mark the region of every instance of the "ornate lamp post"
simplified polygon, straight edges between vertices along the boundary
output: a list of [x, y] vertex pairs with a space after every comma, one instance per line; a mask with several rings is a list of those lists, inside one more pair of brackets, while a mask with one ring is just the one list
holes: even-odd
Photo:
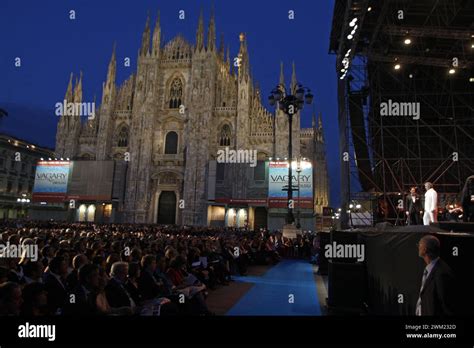
[[300, 194], [301, 190], [300, 183], [300, 174], [302, 170], [301, 165], [300, 159], [299, 157], [297, 161], [297, 165], [296, 172], [297, 170], [298, 194], [298, 202], [297, 219], [296, 228], [301, 228], [300, 213]]
[[308, 88], [304, 87], [300, 84], [297, 83], [288, 90], [283, 83], [278, 85], [272, 90], [268, 99], [271, 106], [273, 106], [278, 102], [278, 108], [284, 112], [288, 116], [289, 126], [289, 134], [288, 157], [289, 162], [288, 171], [288, 190], [287, 203], [288, 211], [286, 219], [287, 224], [293, 224], [295, 220], [293, 212], [293, 198], [292, 175], [292, 123], [293, 117], [299, 110], [303, 109], [305, 103], [307, 104], [311, 104], [314, 96]]

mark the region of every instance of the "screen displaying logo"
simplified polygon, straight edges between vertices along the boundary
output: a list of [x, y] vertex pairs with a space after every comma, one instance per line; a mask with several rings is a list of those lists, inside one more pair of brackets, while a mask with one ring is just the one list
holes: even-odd
[[[313, 179], [312, 164], [307, 161], [301, 161], [298, 163], [293, 160], [292, 167], [292, 177], [293, 199], [297, 207], [299, 203], [301, 208], [312, 208], [313, 188]], [[272, 161], [269, 165], [269, 190], [268, 194], [270, 207], [287, 207], [288, 184], [289, 184], [288, 162], [282, 161]]]
[[33, 199], [36, 200], [55, 201], [59, 199], [65, 198], [67, 193], [69, 177], [72, 162], [66, 161], [39, 161], [36, 168], [34, 187], [33, 190]]

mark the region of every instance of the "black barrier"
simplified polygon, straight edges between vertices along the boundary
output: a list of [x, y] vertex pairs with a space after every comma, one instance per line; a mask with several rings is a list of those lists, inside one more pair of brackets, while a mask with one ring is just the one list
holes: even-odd
[[[331, 292], [337, 294], [339, 299], [329, 298], [329, 303], [336, 307], [345, 307], [350, 299], [352, 293], [366, 294], [369, 314], [378, 315], [414, 315], [425, 264], [418, 254], [417, 242], [426, 234], [433, 234], [439, 238], [441, 245], [441, 258], [450, 266], [454, 273], [457, 281], [456, 294], [456, 314], [467, 315], [474, 313], [474, 288], [473, 284], [474, 272], [474, 234], [462, 233], [449, 233], [441, 232], [429, 233], [429, 228], [424, 232], [407, 232], [405, 227], [402, 231], [340, 231], [332, 233], [331, 242], [335, 241], [341, 243], [363, 243], [365, 247], [365, 275], [358, 272], [351, 277], [351, 282], [344, 281], [348, 273], [342, 271], [344, 267], [330, 267], [328, 283], [341, 288], [333, 288]], [[341, 293], [347, 293], [347, 298], [341, 298]], [[362, 286], [356, 290], [356, 286]], [[335, 277], [339, 279], [330, 279]]]

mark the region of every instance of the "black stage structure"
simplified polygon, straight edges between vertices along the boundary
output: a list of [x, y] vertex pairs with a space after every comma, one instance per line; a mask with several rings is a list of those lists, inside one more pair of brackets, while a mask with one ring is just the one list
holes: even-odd
[[[474, 284], [471, 279], [474, 272], [474, 223], [458, 223], [471, 232], [453, 232], [456, 228], [455, 224], [424, 226], [391, 226], [387, 225], [370, 228], [320, 233], [321, 247], [319, 273], [328, 276], [328, 296], [326, 304], [330, 315], [339, 314], [399, 316], [414, 316], [425, 264], [418, 254], [417, 242], [425, 235], [435, 235], [441, 242], [441, 257], [449, 266], [454, 274], [453, 294], [450, 298], [453, 314], [471, 316], [474, 310]], [[327, 258], [324, 251], [327, 245], [334, 243], [345, 245], [364, 245], [365, 253], [363, 262], [352, 258]]]
[[[337, 55], [337, 65], [341, 166], [341, 220], [343, 228], [349, 224], [348, 207], [353, 201], [370, 202], [374, 215], [373, 224], [380, 220], [400, 224], [404, 219], [398, 205], [411, 186], [417, 186], [423, 194], [423, 182], [432, 181], [439, 195], [440, 207], [459, 201], [460, 192], [467, 177], [474, 174], [474, 0], [335, 0], [335, 4], [330, 41], [330, 53]], [[382, 103], [419, 103], [419, 120], [412, 111], [408, 116], [382, 116]]]

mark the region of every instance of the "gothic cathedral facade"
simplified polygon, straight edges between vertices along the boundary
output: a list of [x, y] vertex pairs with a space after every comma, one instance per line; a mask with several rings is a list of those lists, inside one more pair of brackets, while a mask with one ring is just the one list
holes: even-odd
[[[57, 156], [75, 160], [128, 161], [124, 197], [117, 207], [122, 222], [146, 223], [167, 222], [188, 225], [206, 225], [215, 220], [227, 221], [225, 217], [213, 217], [212, 206], [223, 197], [227, 197], [226, 204], [221, 204], [225, 216], [233, 201], [251, 208], [253, 202], [269, 212], [262, 200], [266, 198], [268, 188], [254, 184], [254, 170], [233, 168], [233, 173], [225, 173], [215, 164], [218, 150], [224, 148], [257, 150], [259, 163], [268, 163], [270, 158], [287, 158], [288, 140], [288, 119], [280, 110], [273, 115], [262, 106], [260, 91], [253, 81], [250, 72], [250, 62], [245, 35], [240, 35], [240, 48], [236, 60], [230, 57], [229, 48], [225, 51], [223, 40], [216, 46], [216, 32], [214, 15], [210, 18], [206, 40], [203, 16], [201, 12], [194, 46], [179, 35], [165, 44], [161, 43], [161, 30], [158, 16], [152, 33], [148, 17], [138, 54], [137, 71], [120, 85], [116, 84], [117, 59], [114, 47], [103, 89], [101, 102], [93, 117], [82, 123], [79, 117], [61, 116], [58, 123], [55, 149]], [[293, 157], [307, 157], [313, 164], [314, 213], [321, 214], [323, 207], [329, 205], [329, 188], [321, 115], [317, 121], [313, 114], [312, 128], [301, 128], [299, 113], [293, 119]], [[82, 103], [82, 76], [74, 82], [72, 74], [64, 97], [67, 102]], [[297, 83], [294, 64], [291, 84]], [[283, 66], [280, 73], [280, 82], [284, 83]], [[175, 215], [167, 220], [167, 214]]]

